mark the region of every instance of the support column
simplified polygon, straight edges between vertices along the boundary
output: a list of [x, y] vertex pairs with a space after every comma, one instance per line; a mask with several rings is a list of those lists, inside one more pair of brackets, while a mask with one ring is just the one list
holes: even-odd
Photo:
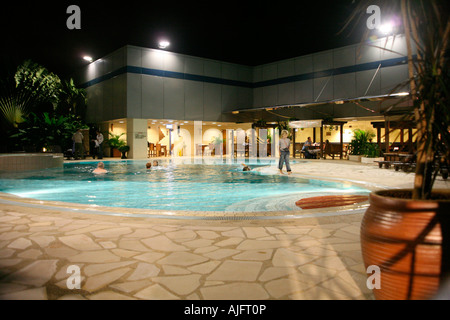
[[320, 156], [323, 160], [324, 157], [323, 150], [324, 149], [323, 146], [323, 122], [320, 128]]
[[127, 119], [127, 143], [130, 147], [130, 151], [128, 153], [128, 159], [144, 159], [148, 158], [147, 130], [148, 123], [146, 119]]

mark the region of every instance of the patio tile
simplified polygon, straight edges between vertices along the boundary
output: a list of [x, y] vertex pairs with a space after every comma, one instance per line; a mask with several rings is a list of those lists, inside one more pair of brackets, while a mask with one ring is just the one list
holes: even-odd
[[142, 290], [135, 294], [134, 293], [134, 297], [135, 297], [146, 300], [177, 300], [181, 299], [177, 296], [171, 293], [160, 285], [158, 284], [154, 284]]
[[145, 245], [154, 250], [162, 251], [166, 252], [179, 251], [189, 251], [189, 249], [182, 245], [179, 245], [175, 243], [167, 237], [164, 235], [160, 235], [162, 236], [158, 236], [151, 238], [141, 240]]
[[40, 288], [29, 289], [27, 290], [9, 293], [1, 295], [0, 296], [0, 300], [47, 300], [47, 294], [45, 286]]
[[58, 260], [39, 260], [29, 264], [25, 267], [9, 275], [2, 280], [5, 282], [13, 282], [32, 286], [36, 287], [40, 287], [47, 283], [53, 276], [56, 271], [56, 267]]
[[83, 269], [83, 274], [89, 277], [92, 276], [110, 271], [116, 269], [128, 266], [136, 262], [132, 261], [122, 261], [124, 262], [109, 263], [95, 264], [91, 264], [87, 266]]
[[163, 258], [157, 261], [157, 263], [162, 265], [165, 264], [179, 266], [190, 266], [202, 263], [208, 260], [208, 259], [202, 256], [190, 253], [184, 252], [174, 252]]
[[160, 269], [153, 264], [150, 264], [142, 262], [137, 265], [137, 266], [135, 270], [127, 279], [129, 281], [141, 280], [158, 276], [159, 272], [160, 274]]
[[277, 249], [272, 260], [273, 265], [279, 267], [290, 267], [303, 265], [312, 261], [316, 259], [316, 256], [303, 254], [301, 253], [296, 253], [288, 249], [283, 248]]
[[153, 278], [152, 281], [161, 284], [166, 287], [173, 292], [179, 295], [186, 295], [191, 293], [195, 290], [200, 286], [200, 280], [199, 282], [201, 276], [193, 274], [191, 275], [173, 276], [169, 276]]
[[206, 287], [200, 289], [203, 299], [208, 300], [246, 300], [244, 301], [253, 300], [264, 300], [270, 297], [267, 292], [260, 284], [254, 283], [243, 283], [240, 282], [236, 283], [228, 284], [216, 286]]
[[236, 261], [230, 261], [225, 261], [207, 277], [207, 280], [235, 281], [255, 281], [260, 271], [262, 266], [262, 262]]
[[101, 249], [102, 247], [93, 241], [91, 238], [84, 234], [76, 234], [78, 235], [73, 235], [69, 236], [59, 237], [59, 240], [68, 246], [74, 249], [79, 250], [87, 250], [85, 251], [96, 250]]
[[116, 270], [105, 273], [87, 278], [86, 282], [85, 283], [82, 288], [84, 290], [90, 292], [95, 292], [116, 281], [120, 278], [125, 274], [131, 270], [130, 268], [122, 268], [117, 270]]
[[98, 251], [93, 251], [83, 252], [77, 255], [75, 255], [68, 257], [68, 260], [72, 262], [78, 262], [95, 263], [116, 262], [120, 261], [120, 257], [117, 256], [106, 250], [100, 250]]

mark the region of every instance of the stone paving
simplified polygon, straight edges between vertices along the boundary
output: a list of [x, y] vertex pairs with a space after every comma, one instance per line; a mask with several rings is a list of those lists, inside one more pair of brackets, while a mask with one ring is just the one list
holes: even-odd
[[[234, 300], [297, 299], [372, 299], [372, 292], [365, 287], [366, 276], [360, 252], [359, 233], [361, 214], [339, 217], [297, 220], [257, 221], [180, 221], [176, 220], [99, 216], [69, 212], [3, 205], [0, 211], [0, 299], [145, 299]], [[68, 273], [68, 266], [79, 266], [81, 273], [81, 288], [69, 290], [67, 282], [72, 273]]]

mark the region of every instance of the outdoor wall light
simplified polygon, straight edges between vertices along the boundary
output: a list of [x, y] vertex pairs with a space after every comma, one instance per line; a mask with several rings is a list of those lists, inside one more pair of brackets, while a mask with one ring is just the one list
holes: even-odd
[[158, 45], [160, 49], [165, 49], [170, 46], [170, 42], [166, 40], [163, 40], [159, 42], [159, 45]]
[[83, 58], [84, 60], [89, 62], [93, 62], [93, 58], [89, 56], [84, 56]]
[[383, 34], [386, 35], [392, 34], [394, 29], [394, 27], [392, 23], [385, 23], [380, 26], [378, 30]]

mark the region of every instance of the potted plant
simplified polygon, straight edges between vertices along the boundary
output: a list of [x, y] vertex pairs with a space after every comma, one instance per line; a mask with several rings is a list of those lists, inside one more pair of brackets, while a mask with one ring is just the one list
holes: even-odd
[[123, 156], [123, 152], [119, 150], [127, 145], [125, 141], [120, 139], [124, 134], [125, 133], [119, 134], [117, 134], [109, 133], [110, 138], [106, 141], [109, 146], [110, 146], [111, 150], [111, 156], [114, 157], [118, 157]]
[[373, 164], [377, 161], [382, 161], [385, 159], [382, 157], [380, 157], [380, 150], [378, 144], [372, 143], [368, 143], [365, 150], [364, 155], [361, 159], [361, 163]]
[[[402, 1], [385, 1], [383, 9], [387, 11], [391, 3], [399, 4], [408, 54], [408, 62], [410, 94], [408, 98], [412, 103], [411, 109], [417, 129], [415, 140], [416, 167], [414, 184], [411, 189], [401, 190], [385, 190], [374, 192], [370, 195], [370, 206], [365, 213], [361, 226], [361, 245], [363, 258], [366, 267], [374, 265], [380, 267], [381, 288], [374, 290], [375, 299], [426, 299], [433, 298], [444, 284], [450, 273], [450, 190], [436, 190], [433, 186], [443, 163], [448, 166], [450, 145], [449, 123], [450, 117], [450, 68], [448, 55], [450, 34], [450, 20], [445, 1], [430, 0]], [[371, 2], [362, 1], [356, 10], [366, 10]], [[413, 54], [413, 44], [416, 48], [416, 55]]]
[[220, 147], [223, 145], [224, 140], [219, 136], [217, 137], [213, 137], [212, 140], [211, 144], [214, 146], [215, 153], [216, 155], [220, 155], [222, 154], [221, 150], [222, 151]]
[[122, 145], [124, 146], [120, 146], [118, 149], [122, 154], [121, 159], [127, 159], [127, 153], [130, 149], [130, 146], [126, 145]]
[[355, 161], [360, 162], [362, 157], [363, 156], [364, 156], [368, 147], [369, 143], [369, 139], [373, 138], [374, 134], [368, 131], [365, 131], [360, 129], [356, 129], [352, 132], [354, 133], [354, 137], [349, 145], [349, 160], [351, 161]]

